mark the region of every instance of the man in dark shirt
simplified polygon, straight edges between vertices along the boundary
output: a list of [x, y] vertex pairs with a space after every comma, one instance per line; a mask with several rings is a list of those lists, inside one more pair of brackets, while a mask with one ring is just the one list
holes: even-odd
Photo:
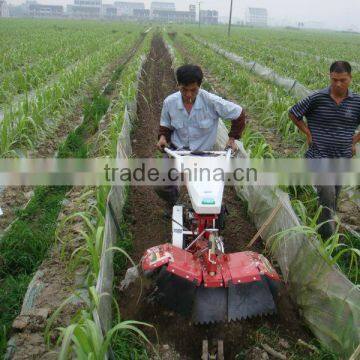
[[[327, 88], [316, 92], [301, 101], [291, 108], [289, 115], [291, 119], [299, 129], [302, 132], [306, 135], [309, 148], [306, 153], [305, 158], [351, 158], [355, 153], [356, 145], [360, 140], [360, 134], [354, 134], [360, 123], [360, 96], [352, 92], [349, 88], [352, 80], [351, 67], [349, 63], [344, 61], [337, 61], [332, 64], [330, 68], [330, 75], [331, 85]], [[319, 198], [319, 204], [323, 206], [323, 210], [319, 218], [319, 222], [329, 221], [320, 227], [320, 233], [325, 239], [332, 235], [335, 229], [335, 223], [330, 221], [336, 208], [337, 199], [341, 188], [340, 186], [317, 186], [317, 190]], [[305, 115], [307, 123], [302, 120]]]

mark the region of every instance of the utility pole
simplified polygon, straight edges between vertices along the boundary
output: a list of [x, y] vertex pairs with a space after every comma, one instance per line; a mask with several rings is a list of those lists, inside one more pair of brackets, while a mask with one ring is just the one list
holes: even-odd
[[199, 8], [199, 23], [198, 21], [199, 29], [201, 24], [200, 17], [201, 3], [199, 0], [198, 4]]
[[230, 9], [229, 21], [228, 30], [228, 36], [230, 36], [231, 28], [232, 16], [233, 4], [233, 0], [231, 0]]

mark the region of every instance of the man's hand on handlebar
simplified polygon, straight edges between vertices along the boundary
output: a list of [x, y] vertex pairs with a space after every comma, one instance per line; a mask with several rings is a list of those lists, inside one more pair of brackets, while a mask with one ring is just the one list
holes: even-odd
[[166, 146], [167, 148], [169, 144], [168, 144], [166, 139], [164, 135], [161, 135], [157, 144], [156, 143], [157, 148], [161, 151], [164, 151], [164, 149]]
[[226, 148], [231, 148], [232, 152], [232, 153], [236, 153], [239, 149], [238, 146], [237, 146], [234, 138], [230, 137], [226, 145]]

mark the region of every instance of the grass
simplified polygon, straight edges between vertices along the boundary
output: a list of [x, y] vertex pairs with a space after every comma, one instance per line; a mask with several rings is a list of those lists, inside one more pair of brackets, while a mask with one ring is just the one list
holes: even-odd
[[2, 265], [0, 272], [0, 278], [4, 278], [8, 275], [16, 276], [19, 274], [31, 274], [40, 264], [49, 247], [52, 242], [52, 235], [55, 230], [57, 217], [61, 207], [61, 202], [66, 192], [67, 187], [39, 187], [35, 189], [35, 193], [26, 209], [18, 211], [18, 218], [10, 229], [3, 237], [0, 244], [0, 261]]
[[145, 347], [144, 348], [144, 343], [132, 334], [130, 333], [119, 332], [115, 334], [112, 340], [112, 349], [115, 359], [130, 360], [145, 360], [149, 359], [149, 354]]
[[345, 275], [357, 286], [360, 280], [359, 272], [360, 248], [360, 238], [357, 236], [345, 230], [340, 231], [340, 226], [338, 225], [335, 233], [329, 239], [325, 240], [321, 238], [317, 231], [319, 227], [318, 222], [320, 211], [317, 201], [317, 195], [314, 189], [310, 186], [296, 186], [286, 188], [292, 199], [292, 205], [303, 226], [297, 228], [289, 229], [289, 232], [282, 232], [281, 236], [285, 236], [295, 234], [301, 232], [305, 233], [312, 237], [316, 237], [319, 241], [320, 245], [319, 249], [324, 258], [331, 264], [337, 264]]
[[[34, 272], [38, 268], [54, 241], [58, 215], [61, 209], [61, 203], [70, 187], [60, 187], [37, 187], [33, 197], [25, 209], [18, 212], [18, 217], [9, 230], [0, 241], [0, 280], [2, 285], [6, 284], [6, 291], [0, 291], [0, 302], [5, 310], [0, 312], [0, 323], [6, 327], [2, 330], [0, 354], [6, 350], [6, 334], [10, 332], [11, 323], [18, 314], [29, 282]], [[76, 157], [83, 158], [87, 156], [88, 150], [87, 139], [97, 131], [99, 122], [109, 105], [108, 99], [99, 93], [98, 89], [94, 88], [92, 99], [84, 99], [83, 112], [84, 119], [81, 125], [69, 134], [66, 140], [60, 147], [58, 157]]]
[[15, 276], [10, 275], [0, 281], [0, 300], [1, 298], [0, 307], [0, 359], [2, 358], [2, 354], [5, 350], [7, 345], [7, 336], [9, 331], [9, 327], [14, 318], [19, 312], [21, 308], [23, 298], [26, 291], [29, 283], [33, 275], [23, 274]]
[[61, 206], [61, 202], [65, 195], [66, 191], [66, 187], [40, 187], [35, 189], [35, 193], [26, 209], [19, 211], [19, 217], [15, 222], [11, 228], [0, 241], [0, 260], [1, 264], [0, 277], [0, 324], [4, 327], [0, 331], [0, 355], [6, 348], [6, 337], [10, 330], [11, 323], [18, 314], [21, 308], [22, 302], [33, 273], [39, 266], [53, 241], [53, 236], [56, 226], [56, 222]]
[[[58, 342], [62, 342], [60, 357], [65, 359], [76, 354], [76, 358], [85, 359], [92, 358], [102, 360], [106, 351], [112, 351], [110, 346], [114, 347], [114, 352], [118, 358], [147, 358], [144, 343], [152, 347], [145, 335], [138, 326], [145, 327], [151, 327], [150, 325], [130, 320], [121, 321], [118, 306], [114, 300], [114, 306], [116, 317], [112, 328], [104, 334], [94, 321], [93, 312], [99, 305], [101, 295], [97, 294], [94, 286], [98, 275], [104, 234], [104, 221], [107, 210], [107, 198], [110, 187], [97, 187], [96, 192], [97, 204], [92, 206], [95, 212], [88, 208], [81, 216], [86, 229], [82, 234], [86, 244], [72, 254], [72, 260], [69, 264], [81, 261], [88, 269], [88, 288], [92, 300], [85, 309], [73, 318], [71, 325], [61, 330], [62, 334]], [[134, 86], [139, 65], [139, 58], [126, 67], [127, 71], [122, 77], [122, 69], [114, 72], [111, 83], [106, 87], [105, 92], [110, 91], [109, 89], [119, 89], [118, 103], [111, 110], [110, 115], [116, 114], [107, 128], [98, 135], [98, 140], [102, 150], [102, 155], [114, 155], [118, 135], [121, 128], [125, 104], [136, 99], [136, 87]], [[122, 220], [121, 224], [116, 224], [120, 240], [116, 243], [117, 247], [113, 247], [107, 250], [114, 252], [114, 264], [115, 270], [125, 267], [129, 260], [134, 265], [125, 251], [129, 251], [132, 246], [132, 239], [126, 222]], [[115, 81], [121, 77], [121, 84], [115, 87]], [[124, 213], [128, 211], [125, 204]], [[144, 49], [147, 47], [145, 39]], [[89, 112], [93, 114], [94, 110]]]
[[88, 145], [86, 141], [90, 135], [91, 135], [97, 132], [99, 121], [106, 112], [109, 106], [110, 102], [104, 95], [99, 94], [97, 90], [93, 90], [93, 95], [91, 99], [87, 99], [84, 101], [83, 112], [84, 119], [81, 125], [69, 134], [65, 142], [59, 147], [58, 158], [67, 158], [71, 157], [78, 158], [86, 158], [88, 153]]
[[59, 340], [61, 344], [60, 352], [58, 356], [58, 360], [66, 360], [75, 356], [76, 359], [83, 360], [93, 359], [96, 360], [103, 360], [110, 349], [111, 344], [114, 337], [122, 338], [122, 343], [127, 351], [138, 353], [136, 348], [127, 347], [123, 342], [124, 338], [129, 339], [131, 335], [136, 339], [140, 339], [145, 342], [151, 347], [153, 347], [140, 327], [146, 327], [153, 328], [153, 326], [145, 323], [132, 320], [121, 320], [119, 312], [117, 312], [117, 320], [115, 325], [105, 333], [104, 333], [92, 317], [93, 311], [97, 309], [100, 302], [100, 298], [94, 287], [89, 287], [89, 309], [81, 310], [78, 315], [75, 322], [64, 328], [60, 328], [61, 334]]
[[39, 88], [36, 92], [35, 96], [30, 98], [27, 96], [13, 106], [6, 107], [4, 110], [4, 118], [0, 125], [0, 156], [4, 157], [11, 155], [18, 149], [25, 150], [33, 149], [39, 140], [53, 130], [53, 126], [58, 123], [59, 118], [64, 115], [64, 110], [68, 110], [72, 102], [79, 94], [84, 92], [88, 84], [94, 82], [94, 73], [97, 80], [102, 76], [104, 68], [107, 64], [112, 63], [122, 54], [126, 54], [134, 42], [138, 34], [135, 33], [127, 35], [117, 42], [113, 42], [104, 48], [99, 50], [86, 57], [81, 59], [74, 68], [61, 73], [59, 79], [48, 87]]

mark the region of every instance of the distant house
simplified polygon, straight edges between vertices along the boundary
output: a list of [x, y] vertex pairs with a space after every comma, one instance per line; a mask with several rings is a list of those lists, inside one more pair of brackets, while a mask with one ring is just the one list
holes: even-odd
[[5, 0], [0, 0], [0, 17], [9, 17], [9, 9], [7, 4]]
[[200, 23], [205, 24], [218, 24], [218, 11], [214, 10], [200, 10]]
[[246, 25], [251, 26], [266, 27], [268, 24], [268, 13], [267, 9], [263, 8], [248, 8], [246, 14]]
[[47, 5], [41, 4], [34, 2], [29, 2], [27, 6], [27, 15], [31, 17], [42, 18], [52, 18], [63, 17], [64, 15], [64, 10], [63, 6], [59, 5]]
[[117, 13], [117, 9], [114, 5], [110, 4], [104, 4], [102, 7], [102, 16], [106, 18], [109, 18], [113, 19], [118, 17]]
[[117, 16], [126, 17], [130, 17], [134, 16], [134, 11], [137, 10], [145, 10], [145, 4], [141, 2], [129, 2], [115, 1], [113, 6], [117, 8]]
[[189, 4], [189, 11], [197, 13], [196, 12], [196, 5], [191, 4], [190, 6]]
[[102, 13], [102, 1], [100, 0], [74, 0], [74, 4], [72, 5], [68, 5], [67, 7], [67, 11], [69, 15], [69, 16], [77, 18], [84, 18], [95, 19], [101, 17]]
[[175, 5], [171, 3], [152, 3], [152, 5], [155, 4], [155, 5], [151, 11], [151, 20], [167, 23], [194, 23], [196, 20], [196, 8], [192, 5], [189, 6], [189, 11], [179, 11], [167, 9], [156, 9], [157, 4], [167, 4], [166, 7], [171, 8], [170, 4]]
[[150, 8], [152, 14], [154, 10], [155, 11], [174, 11], [176, 10], [175, 5], [175, 3], [167, 2], [152, 2]]
[[192, 12], [188, 11], [182, 11], [160, 10], [154, 10], [152, 13], [152, 19], [156, 21], [170, 23], [190, 23], [195, 22], [196, 15]]
[[134, 9], [133, 11], [133, 15], [136, 20], [141, 21], [148, 21], [150, 18], [150, 10], [148, 9]]

